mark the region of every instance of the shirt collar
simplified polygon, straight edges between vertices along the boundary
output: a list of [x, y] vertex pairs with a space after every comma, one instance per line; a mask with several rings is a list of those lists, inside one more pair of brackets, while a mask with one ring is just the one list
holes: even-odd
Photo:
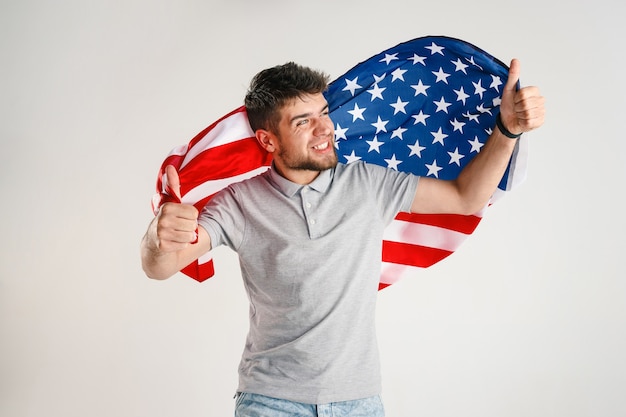
[[287, 197], [292, 197], [304, 187], [308, 187], [323, 194], [328, 188], [334, 175], [335, 168], [333, 168], [322, 171], [320, 173], [314, 181], [307, 185], [303, 185], [295, 183], [283, 177], [277, 172], [273, 163], [271, 167], [268, 171], [269, 173], [269, 178], [272, 185]]

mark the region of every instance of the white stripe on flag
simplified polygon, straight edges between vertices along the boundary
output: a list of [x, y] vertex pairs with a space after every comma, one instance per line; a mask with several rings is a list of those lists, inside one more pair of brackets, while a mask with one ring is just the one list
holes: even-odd
[[198, 264], [205, 264], [211, 261], [212, 259], [212, 251], [209, 251], [199, 257], [198, 260]]
[[220, 122], [211, 130], [197, 143], [192, 146], [180, 167], [179, 171], [183, 169], [185, 165], [195, 158], [199, 154], [204, 151], [211, 148], [231, 143], [243, 139], [254, 137], [254, 133], [251, 129], [246, 114], [242, 111], [233, 114]]
[[183, 156], [186, 154], [188, 147], [188, 145], [181, 145], [176, 147], [170, 151], [166, 158], [175, 155], [179, 156]]
[[388, 285], [394, 284], [401, 279], [408, 269], [413, 268], [420, 268], [396, 263], [382, 262], [381, 266], [381, 270], [380, 283]]
[[193, 204], [203, 199], [216, 193], [231, 184], [242, 181], [246, 179], [251, 178], [265, 171], [270, 167], [267, 166], [263, 166], [242, 174], [235, 176], [217, 180], [207, 181], [188, 191], [182, 198], [182, 202], [188, 204]]
[[453, 252], [465, 241], [468, 235], [441, 227], [434, 226], [415, 223], [399, 220], [393, 220], [391, 224], [385, 229], [383, 239], [387, 241], [391, 241], [441, 249]]

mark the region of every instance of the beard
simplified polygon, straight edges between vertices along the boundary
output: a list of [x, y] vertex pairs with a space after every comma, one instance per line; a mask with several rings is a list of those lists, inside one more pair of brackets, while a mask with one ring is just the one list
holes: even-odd
[[322, 171], [333, 168], [337, 165], [338, 161], [336, 150], [333, 143], [329, 146], [332, 146], [332, 153], [322, 156], [324, 157], [313, 158], [309, 156], [301, 155], [294, 155], [286, 149], [280, 150], [277, 156], [281, 159], [286, 167], [293, 170], [312, 171]]

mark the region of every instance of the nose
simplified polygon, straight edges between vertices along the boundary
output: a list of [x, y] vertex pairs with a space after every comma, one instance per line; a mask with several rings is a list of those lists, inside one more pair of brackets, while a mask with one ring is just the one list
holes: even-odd
[[334, 131], [334, 127], [331, 120], [327, 118], [314, 118], [313, 133], [316, 136], [326, 136], [332, 134]]

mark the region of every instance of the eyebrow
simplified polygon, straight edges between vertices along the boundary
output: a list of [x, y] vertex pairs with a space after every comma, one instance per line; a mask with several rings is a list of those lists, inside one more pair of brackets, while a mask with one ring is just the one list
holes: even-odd
[[[310, 113], [306, 113], [298, 115], [297, 115], [291, 118], [289, 122], [291, 124], [295, 121], [299, 119], [302, 119], [310, 117], [312, 113], [308, 112]], [[329, 106], [327, 103], [320, 111], [320, 113], [322, 113], [327, 110], [328, 110]]]

